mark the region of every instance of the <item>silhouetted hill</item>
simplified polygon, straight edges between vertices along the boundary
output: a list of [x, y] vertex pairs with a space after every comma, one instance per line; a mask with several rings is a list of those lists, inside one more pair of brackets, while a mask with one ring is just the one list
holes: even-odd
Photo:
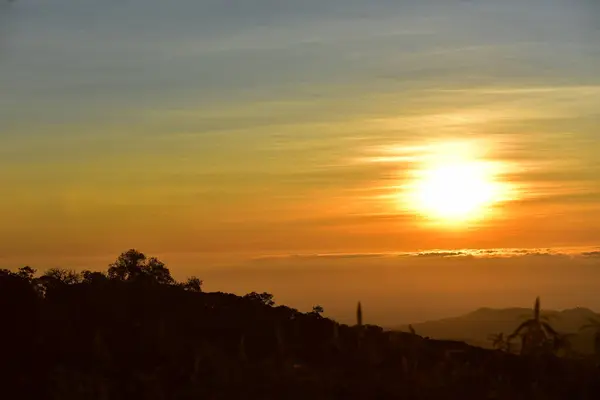
[[[524, 356], [474, 347], [459, 341], [431, 340], [411, 333], [385, 332], [381, 327], [361, 324], [362, 316], [369, 309], [357, 308], [357, 326], [347, 326], [322, 317], [320, 306], [307, 314], [276, 303], [269, 293], [252, 293], [242, 296], [225, 293], [204, 293], [201, 280], [193, 277], [183, 282], [175, 282], [165, 264], [131, 249], [119, 257], [106, 272], [50, 270], [40, 276], [28, 266], [17, 271], [0, 270], [0, 342], [2, 349], [0, 360], [0, 398], [65, 400], [178, 399], [406, 399], [563, 399], [600, 398], [600, 375], [593, 358], [573, 359], [556, 357], [552, 351], [533, 352]], [[471, 320], [486, 320], [488, 313], [480, 311]]]
[[[487, 348], [491, 348], [492, 344], [488, 338], [490, 334], [496, 334], [502, 332], [506, 335], [510, 334], [528, 317], [532, 316], [532, 309], [524, 308], [507, 308], [503, 309], [481, 308], [467, 314], [455, 317], [412, 324], [416, 332], [421, 335], [437, 339], [462, 340], [470, 344]], [[594, 330], [580, 331], [580, 327], [589, 322], [590, 318], [600, 319], [600, 314], [586, 308], [574, 308], [560, 311], [552, 310], [543, 310], [542, 315], [547, 316], [551, 325], [557, 332], [575, 334], [571, 339], [574, 351], [590, 354], [593, 352]], [[408, 325], [391, 328], [395, 330], [409, 331]]]

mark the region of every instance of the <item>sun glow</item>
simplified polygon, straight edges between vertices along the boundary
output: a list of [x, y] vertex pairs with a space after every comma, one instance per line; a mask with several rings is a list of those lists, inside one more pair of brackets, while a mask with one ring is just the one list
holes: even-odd
[[494, 204], [502, 200], [504, 195], [504, 184], [498, 181], [498, 169], [496, 164], [475, 157], [471, 147], [453, 144], [436, 147], [432, 152], [423, 158], [421, 167], [413, 171], [413, 178], [408, 191], [408, 205], [418, 213], [430, 219], [443, 222], [463, 222], [482, 218], [488, 214]]

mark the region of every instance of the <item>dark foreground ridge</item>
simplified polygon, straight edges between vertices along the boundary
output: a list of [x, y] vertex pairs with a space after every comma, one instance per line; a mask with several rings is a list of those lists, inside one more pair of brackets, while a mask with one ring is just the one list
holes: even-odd
[[440, 341], [423, 338], [414, 333], [386, 332], [380, 327], [362, 324], [362, 309], [356, 326], [342, 325], [321, 316], [320, 306], [309, 313], [274, 304], [271, 294], [252, 293], [242, 297], [224, 293], [202, 293], [200, 280], [193, 278], [181, 283], [175, 282], [164, 264], [132, 250], [120, 256], [106, 273], [86, 271], [80, 274], [62, 270], [51, 270], [39, 277], [33, 269], [25, 267], [16, 272], [0, 271], [1, 342], [0, 399], [11, 399], [293, 399], [600, 399], [600, 375], [593, 359], [567, 359], [548, 354], [517, 355], [498, 350], [487, 350], [456, 341]]

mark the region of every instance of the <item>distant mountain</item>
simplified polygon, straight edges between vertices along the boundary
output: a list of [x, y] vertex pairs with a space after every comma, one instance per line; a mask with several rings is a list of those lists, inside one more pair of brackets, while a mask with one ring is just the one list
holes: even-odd
[[[458, 340], [464, 341], [472, 345], [488, 348], [492, 346], [488, 339], [488, 335], [502, 332], [506, 335], [510, 334], [527, 318], [533, 315], [533, 310], [525, 308], [511, 308], [503, 309], [482, 308], [461, 316], [412, 324], [417, 334], [437, 339]], [[586, 308], [574, 308], [560, 311], [550, 310], [542, 311], [542, 315], [548, 317], [550, 325], [560, 333], [571, 333], [576, 335], [571, 338], [573, 350], [583, 353], [593, 353], [593, 330], [579, 331], [580, 327], [588, 323], [591, 318], [600, 319], [600, 314]], [[392, 327], [393, 330], [409, 331], [408, 325]]]

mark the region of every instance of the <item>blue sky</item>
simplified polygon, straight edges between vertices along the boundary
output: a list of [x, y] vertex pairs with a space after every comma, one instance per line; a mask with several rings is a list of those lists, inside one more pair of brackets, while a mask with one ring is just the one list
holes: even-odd
[[[597, 231], [599, 174], [597, 128], [600, 117], [600, 40], [599, 7], [592, 1], [540, 0], [304, 1], [280, 0], [213, 1], [199, 0], [23, 0], [0, 5], [0, 183], [9, 194], [0, 201], [0, 215], [7, 223], [0, 227], [0, 249], [14, 259], [34, 251], [50, 260], [75, 252], [102, 255], [136, 245], [159, 253], [256, 252], [407, 250], [434, 247], [463, 247], [588, 245]], [[394, 214], [394, 221], [410, 221], [410, 215], [376, 200], [399, 166], [355, 162], [375, 155], [377, 149], [458, 138], [483, 139], [493, 144], [492, 156], [512, 166], [509, 179], [527, 184], [532, 199], [507, 207], [508, 222], [498, 222], [482, 235], [464, 235], [441, 244], [430, 241], [431, 232], [410, 224], [383, 226], [372, 214]], [[524, 217], [538, 213], [548, 221], [544, 236], [534, 232], [539, 221]]]

